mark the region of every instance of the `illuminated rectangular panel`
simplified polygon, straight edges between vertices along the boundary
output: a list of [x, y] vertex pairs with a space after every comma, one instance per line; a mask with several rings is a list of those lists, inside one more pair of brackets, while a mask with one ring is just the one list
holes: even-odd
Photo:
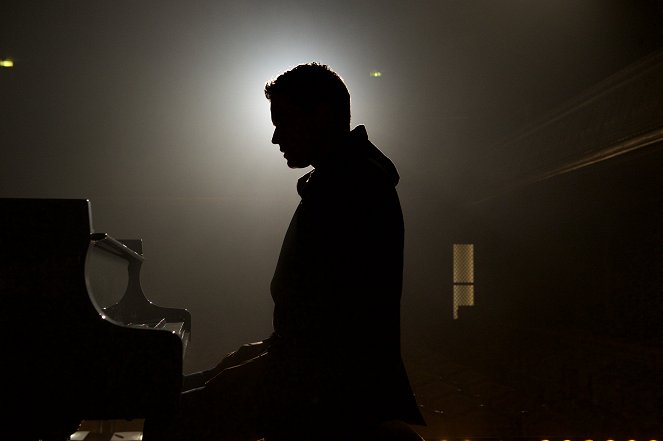
[[474, 244], [453, 244], [453, 318], [458, 319], [459, 306], [474, 306]]
[[454, 264], [453, 271], [453, 279], [454, 283], [474, 283], [474, 244], [454, 244], [453, 247]]
[[458, 308], [461, 306], [474, 306], [474, 285], [454, 285], [454, 303], [453, 307], [454, 311], [454, 319], [458, 319]]

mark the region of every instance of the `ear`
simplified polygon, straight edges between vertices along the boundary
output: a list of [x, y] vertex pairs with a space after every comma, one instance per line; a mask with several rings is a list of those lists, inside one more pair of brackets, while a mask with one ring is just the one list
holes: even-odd
[[311, 113], [311, 117], [318, 128], [322, 130], [327, 131], [333, 127], [334, 115], [331, 107], [328, 102], [323, 101], [316, 104]]
[[321, 101], [317, 103], [313, 109], [313, 117], [322, 121], [327, 121], [332, 119], [331, 107], [327, 101]]

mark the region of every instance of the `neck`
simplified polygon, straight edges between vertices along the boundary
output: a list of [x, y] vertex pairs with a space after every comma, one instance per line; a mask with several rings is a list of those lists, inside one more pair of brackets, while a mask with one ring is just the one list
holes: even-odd
[[316, 168], [328, 158], [342, 145], [345, 143], [350, 132], [336, 132], [323, 137], [320, 142], [317, 150], [319, 155], [313, 160], [311, 165]]

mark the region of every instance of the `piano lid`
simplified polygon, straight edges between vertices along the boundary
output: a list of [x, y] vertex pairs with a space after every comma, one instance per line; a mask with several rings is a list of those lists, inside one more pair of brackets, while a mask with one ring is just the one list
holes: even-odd
[[[0, 364], [0, 374], [5, 380], [3, 398], [12, 405], [0, 414], [4, 437], [8, 439], [64, 439], [73, 432], [81, 420], [124, 419], [166, 417], [176, 410], [181, 392], [183, 351], [182, 342], [174, 333], [119, 325], [111, 320], [104, 320], [91, 300], [86, 280], [85, 268], [92, 232], [89, 200], [83, 199], [10, 199], [0, 199], [0, 292], [3, 298], [0, 320], [9, 337], [5, 343], [4, 362]], [[148, 301], [144, 301], [146, 311], [151, 313], [159, 308]]]
[[92, 302], [103, 317], [123, 325], [140, 328], [161, 329], [176, 333], [182, 341], [184, 353], [190, 339], [191, 329], [191, 315], [186, 309], [164, 307], [152, 303], [143, 292], [140, 280], [142, 265], [145, 260], [142, 251], [142, 239], [130, 239], [118, 240], [104, 233], [91, 234], [91, 244], [86, 261], [86, 281]]

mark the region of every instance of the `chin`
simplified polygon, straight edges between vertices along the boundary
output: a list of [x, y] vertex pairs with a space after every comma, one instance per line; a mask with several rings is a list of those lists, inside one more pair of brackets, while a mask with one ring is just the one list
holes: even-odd
[[311, 165], [309, 161], [304, 161], [300, 160], [300, 161], [289, 159], [287, 159], [287, 166], [292, 169], [296, 169], [308, 167], [310, 165]]

